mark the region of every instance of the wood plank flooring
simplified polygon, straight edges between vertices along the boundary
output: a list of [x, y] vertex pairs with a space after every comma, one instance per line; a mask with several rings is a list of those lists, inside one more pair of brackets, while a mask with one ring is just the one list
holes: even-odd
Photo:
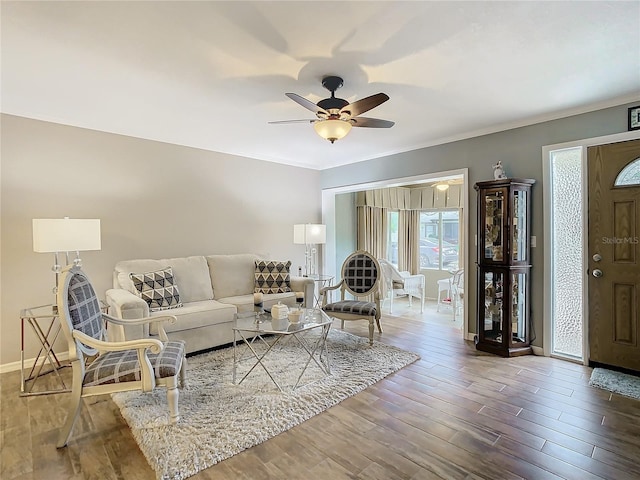
[[[460, 331], [442, 322], [430, 323], [431, 309], [423, 315], [383, 316], [384, 333], [375, 339], [418, 353], [422, 359], [300, 425], [193, 476], [193, 480], [216, 479], [413, 479], [640, 479], [640, 401], [588, 387], [591, 368], [559, 360], [533, 356], [506, 359], [476, 351], [472, 343], [463, 341]], [[114, 403], [108, 395], [87, 400], [68, 448], [55, 449], [58, 430], [64, 419], [67, 394], [19, 398], [19, 372], [0, 375], [0, 434], [1, 462], [0, 479], [155, 479], [155, 475], [137, 445]], [[367, 336], [366, 322], [347, 323], [346, 330], [361, 336]], [[395, 313], [408, 313], [400, 307]]]

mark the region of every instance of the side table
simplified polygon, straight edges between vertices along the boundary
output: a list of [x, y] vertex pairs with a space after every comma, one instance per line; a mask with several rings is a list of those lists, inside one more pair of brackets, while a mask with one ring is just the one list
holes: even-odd
[[314, 297], [314, 308], [321, 308], [320, 302], [321, 302], [320, 292], [323, 288], [331, 286], [334, 278], [334, 276], [328, 275], [315, 274], [307, 276], [315, 281]]
[[[20, 314], [21, 328], [21, 381], [20, 396], [43, 395], [72, 391], [66, 385], [59, 372], [60, 369], [70, 365], [63, 365], [54, 351], [53, 346], [60, 334], [61, 328], [57, 311], [54, 312], [53, 305], [42, 305], [21, 310]], [[25, 348], [25, 322], [29, 325], [39, 342], [40, 346], [29, 373], [25, 378]], [[53, 372], [58, 380], [59, 388], [50, 390], [34, 391], [33, 389], [39, 377]], [[43, 371], [44, 367], [48, 362], [50, 369]]]
[[[20, 396], [44, 395], [69, 392], [71, 391], [60, 374], [59, 370], [70, 365], [61, 362], [54, 350], [53, 347], [61, 332], [61, 326], [58, 315], [52, 304], [35, 307], [27, 308], [20, 311], [21, 331], [21, 379]], [[39, 343], [39, 350], [35, 357], [29, 373], [25, 376], [25, 323], [30, 326]], [[34, 387], [40, 376], [54, 373], [59, 387], [48, 390], [34, 391]], [[100, 304], [103, 312], [107, 312], [108, 307], [101, 300]], [[45, 369], [45, 364], [48, 364], [48, 369]]]

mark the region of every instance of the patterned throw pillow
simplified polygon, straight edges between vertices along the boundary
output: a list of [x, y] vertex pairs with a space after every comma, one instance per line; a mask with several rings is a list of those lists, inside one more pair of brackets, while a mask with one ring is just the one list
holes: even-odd
[[290, 271], [291, 261], [284, 262], [274, 261], [255, 261], [255, 282], [254, 293], [264, 293], [269, 294], [291, 292], [290, 283]]
[[183, 306], [180, 300], [179, 290], [175, 283], [171, 266], [162, 270], [144, 273], [130, 273], [130, 277], [133, 282], [137, 295], [148, 303], [150, 312], [153, 312], [175, 308]]

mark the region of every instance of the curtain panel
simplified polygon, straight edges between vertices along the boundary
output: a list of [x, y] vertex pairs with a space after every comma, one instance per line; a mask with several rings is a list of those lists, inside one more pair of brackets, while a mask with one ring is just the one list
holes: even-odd
[[357, 207], [358, 228], [357, 229], [357, 249], [367, 251], [377, 258], [386, 258], [387, 250], [386, 240], [387, 228], [387, 215], [388, 209], [363, 206]]
[[416, 210], [399, 210], [398, 241], [398, 269], [402, 271], [406, 270], [412, 274], [418, 274], [420, 270], [419, 228], [420, 216], [420, 211]]

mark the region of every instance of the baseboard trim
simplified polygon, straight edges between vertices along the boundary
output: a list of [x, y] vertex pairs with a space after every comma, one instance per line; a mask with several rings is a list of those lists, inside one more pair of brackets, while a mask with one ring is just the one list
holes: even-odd
[[[0, 364], [0, 374], [16, 371], [19, 371], [22, 367], [22, 363], [19, 359], [19, 361], [12, 362], [4, 364]], [[33, 358], [25, 359], [24, 362], [24, 369], [31, 369], [36, 360], [34, 356]], [[68, 360], [68, 351], [60, 353], [56, 352], [57, 357], [60, 361], [64, 361]], [[48, 365], [48, 360], [44, 362]], [[25, 371], [25, 375], [29, 374]]]
[[[539, 356], [544, 356], [544, 349], [541, 347], [536, 346], [532, 345], [531, 347], [534, 355]], [[475, 342], [476, 333], [467, 332], [465, 338], [469, 341]]]

